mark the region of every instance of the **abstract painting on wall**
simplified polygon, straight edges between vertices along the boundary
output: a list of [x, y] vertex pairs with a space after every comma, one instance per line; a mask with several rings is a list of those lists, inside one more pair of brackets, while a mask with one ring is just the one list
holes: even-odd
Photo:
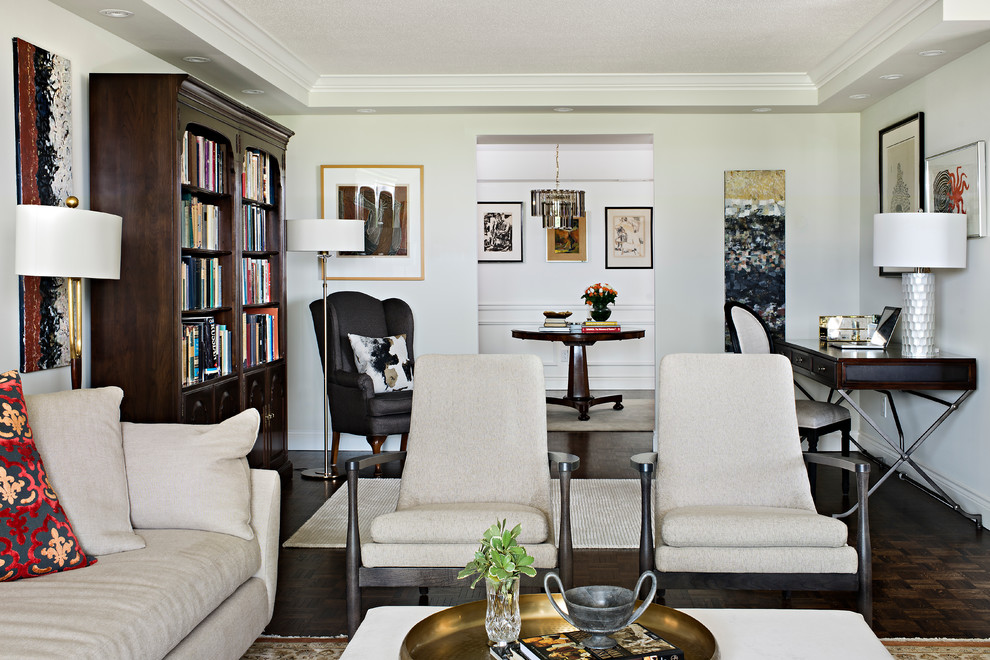
[[523, 262], [523, 202], [478, 202], [478, 229], [479, 235], [478, 262]]
[[[725, 230], [725, 299], [741, 302], [753, 308], [765, 320], [773, 335], [783, 337], [785, 320], [785, 172], [781, 170], [760, 170], [756, 171], [726, 171], [724, 176]], [[727, 351], [731, 345], [726, 334]]]
[[[15, 72], [14, 91], [16, 143], [17, 197], [18, 204], [64, 205], [64, 200], [72, 194], [70, 111], [71, 106], [70, 65], [68, 60], [15, 37], [13, 43]], [[68, 365], [67, 289], [64, 278], [38, 277], [21, 277], [19, 286], [21, 353], [21, 371], [28, 372]]]

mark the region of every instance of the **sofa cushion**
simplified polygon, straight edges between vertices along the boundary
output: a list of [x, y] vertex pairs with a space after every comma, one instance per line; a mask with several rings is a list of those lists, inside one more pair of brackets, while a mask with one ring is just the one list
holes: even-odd
[[257, 439], [260, 417], [257, 410], [250, 408], [221, 423], [213, 425], [159, 424], [122, 423], [123, 442], [133, 525], [139, 529], [194, 529], [232, 534], [244, 539], [252, 539], [250, 474], [246, 457]]
[[494, 523], [506, 518], [508, 530], [520, 523], [521, 531], [517, 541], [521, 544], [546, 542], [549, 534], [549, 526], [546, 515], [540, 510], [523, 505], [507, 503], [459, 503], [455, 504], [426, 504], [377, 516], [371, 524], [371, 540], [377, 543], [479, 543], [485, 532]]
[[102, 555], [144, 547], [144, 540], [132, 529], [120, 425], [119, 408], [123, 393], [119, 387], [105, 387], [25, 396], [30, 422], [36, 445], [83, 550], [91, 555]]
[[[257, 541], [240, 539], [231, 535], [189, 530], [141, 530], [147, 544], [143, 549], [100, 557], [97, 564], [84, 570], [67, 572], [4, 585], [5, 599], [17, 606], [5, 608], [0, 624], [4, 658], [63, 658], [105, 660], [163, 657], [255, 573], [260, 565], [260, 553]], [[258, 598], [258, 607], [267, 608], [267, 602]]]
[[405, 335], [382, 337], [367, 337], [354, 334], [347, 334], [352, 348], [357, 371], [368, 375], [372, 379], [375, 393], [380, 393], [413, 389], [412, 363], [409, 358]]
[[0, 374], [0, 581], [11, 581], [84, 567], [94, 562], [82, 549], [48, 477], [44, 464], [34, 444], [23, 395], [19, 373], [12, 371]]

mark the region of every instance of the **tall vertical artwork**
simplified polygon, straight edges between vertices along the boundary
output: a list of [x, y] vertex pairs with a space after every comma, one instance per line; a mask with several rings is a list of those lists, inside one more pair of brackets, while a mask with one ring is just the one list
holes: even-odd
[[[18, 204], [62, 205], [72, 190], [70, 114], [70, 61], [15, 37], [13, 41], [15, 71], [14, 88]], [[21, 344], [21, 371], [28, 372], [68, 365], [68, 343], [67, 292], [65, 278], [39, 277], [20, 277], [19, 289]]]
[[761, 171], [726, 171], [724, 180], [725, 214], [725, 299], [739, 301], [753, 308], [765, 320], [773, 335], [783, 337], [785, 320], [785, 173], [782, 169]]

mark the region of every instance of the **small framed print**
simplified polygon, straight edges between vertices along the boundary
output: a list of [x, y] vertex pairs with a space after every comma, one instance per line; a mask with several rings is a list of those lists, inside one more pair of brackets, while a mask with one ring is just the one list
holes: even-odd
[[523, 262], [523, 202], [479, 202], [477, 211], [478, 227], [478, 262]]
[[[919, 112], [879, 131], [879, 212], [916, 212], [924, 208], [925, 170], [922, 162], [924, 153], [924, 114]], [[879, 275], [897, 277], [902, 273], [911, 269], [879, 267]]]
[[606, 249], [605, 264], [606, 269], [629, 268], [639, 268], [648, 269], [653, 268], [653, 207], [606, 207], [605, 212]]
[[926, 207], [930, 212], [953, 213], [962, 213], [967, 215], [967, 237], [972, 238], [986, 237], [987, 233], [985, 187], [984, 183], [986, 143], [982, 140], [926, 158]]
[[574, 229], [568, 230], [551, 228], [546, 230], [547, 234], [547, 262], [587, 262], [587, 222], [586, 217], [574, 218]]

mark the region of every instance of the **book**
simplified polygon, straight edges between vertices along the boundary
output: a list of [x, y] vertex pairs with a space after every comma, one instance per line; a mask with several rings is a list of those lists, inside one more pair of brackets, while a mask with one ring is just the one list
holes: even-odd
[[614, 647], [607, 649], [589, 649], [580, 644], [581, 640], [586, 639], [591, 634], [576, 630], [525, 638], [520, 641], [520, 651], [524, 657], [533, 660], [597, 660], [610, 659], [633, 660], [684, 660], [684, 652], [641, 624], [633, 623], [610, 636], [618, 643]]
[[602, 333], [617, 332], [621, 331], [621, 326], [602, 327], [582, 326], [581, 331], [584, 333]]
[[601, 321], [587, 320], [583, 322], [583, 326], [590, 327], [606, 327], [617, 326], [620, 324], [616, 321]]
[[560, 333], [567, 333], [571, 332], [571, 328], [567, 326], [544, 326], [537, 329], [541, 332]]

